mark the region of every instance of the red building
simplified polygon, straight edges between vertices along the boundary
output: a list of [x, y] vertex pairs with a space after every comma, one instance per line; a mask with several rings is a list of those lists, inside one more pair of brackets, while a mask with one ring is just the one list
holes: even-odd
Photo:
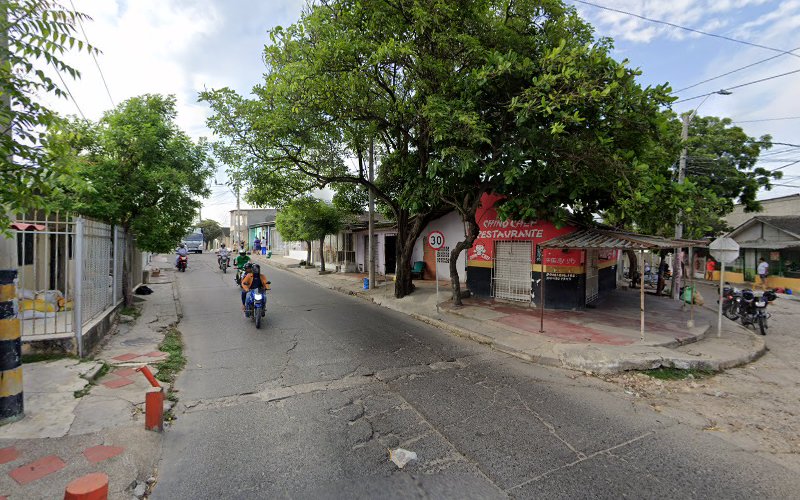
[[616, 252], [591, 250], [543, 250], [538, 244], [577, 230], [573, 225], [559, 228], [547, 221], [524, 222], [500, 220], [494, 206], [501, 197], [494, 195], [484, 195], [481, 208], [477, 211], [476, 218], [481, 232], [467, 255], [467, 286], [474, 295], [516, 301], [538, 303], [539, 283], [543, 269], [546, 273], [545, 288], [546, 308], [565, 309], [582, 308], [598, 299], [602, 292], [616, 288]]

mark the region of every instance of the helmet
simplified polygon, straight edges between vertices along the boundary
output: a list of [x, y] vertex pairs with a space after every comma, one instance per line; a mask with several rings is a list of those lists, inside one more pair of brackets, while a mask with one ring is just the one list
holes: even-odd
[[239, 252], [240, 255], [246, 255], [246, 251], [243, 249], [242, 248]]
[[186, 247], [185, 243], [180, 243], [179, 247], [181, 248], [185, 248]]
[[245, 264], [244, 269], [245, 271], [249, 271], [252, 270], [253, 266], [253, 264], [249, 262]]
[[254, 273], [256, 274], [260, 274], [260, 266], [257, 264], [253, 264], [252, 267]]
[[222, 243], [221, 246], [221, 248], [225, 248], [226, 247], [225, 243]]

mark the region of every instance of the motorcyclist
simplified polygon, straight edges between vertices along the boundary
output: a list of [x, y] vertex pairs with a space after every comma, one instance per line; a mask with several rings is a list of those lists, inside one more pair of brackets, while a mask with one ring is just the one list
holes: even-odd
[[226, 267], [230, 267], [230, 252], [228, 248], [227, 249], [225, 243], [222, 243], [218, 251], [217, 252], [218, 257], [218, 261], [223, 258], [226, 264]]
[[175, 265], [177, 268], [180, 257], [188, 257], [188, 249], [187, 251], [186, 246], [184, 243], [180, 243], [178, 250], [177, 248], [177, 253], [175, 261]]
[[248, 266], [249, 270], [242, 279], [241, 283], [242, 293], [241, 291], [242, 307], [245, 317], [247, 317], [246, 308], [252, 307], [252, 299], [249, 293], [252, 288], [268, 288], [268, 282], [265, 275], [261, 274], [259, 265], [255, 264], [256, 265]]
[[243, 270], [245, 265], [250, 262], [250, 258], [244, 249], [239, 250], [239, 254], [234, 261], [234, 265], [240, 270]]

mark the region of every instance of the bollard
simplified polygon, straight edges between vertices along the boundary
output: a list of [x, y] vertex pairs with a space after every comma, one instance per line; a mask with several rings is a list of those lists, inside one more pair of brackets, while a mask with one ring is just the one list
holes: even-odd
[[161, 387], [156, 378], [155, 378], [147, 365], [145, 365], [135, 370], [142, 373], [154, 388], [161, 388]]
[[164, 398], [163, 389], [154, 387], [147, 390], [146, 394], [145, 409], [145, 428], [148, 430], [159, 432], [163, 431], [163, 402]]
[[105, 500], [108, 498], [109, 478], [105, 473], [97, 473], [89, 474], [76, 479], [70, 482], [67, 486], [65, 491], [64, 500]]
[[0, 425], [12, 422], [21, 419], [24, 415], [24, 408], [21, 357], [21, 346], [20, 323], [17, 317], [16, 288], [17, 270], [1, 270], [0, 275]]

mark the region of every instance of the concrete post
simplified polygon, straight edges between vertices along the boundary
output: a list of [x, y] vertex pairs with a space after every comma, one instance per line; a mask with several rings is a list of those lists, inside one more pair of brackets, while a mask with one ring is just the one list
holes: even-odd
[[1, 270], [0, 275], [0, 425], [19, 420], [24, 416], [24, 406], [21, 359], [21, 336], [19, 319], [17, 317], [17, 293], [16, 288], [17, 270]]

